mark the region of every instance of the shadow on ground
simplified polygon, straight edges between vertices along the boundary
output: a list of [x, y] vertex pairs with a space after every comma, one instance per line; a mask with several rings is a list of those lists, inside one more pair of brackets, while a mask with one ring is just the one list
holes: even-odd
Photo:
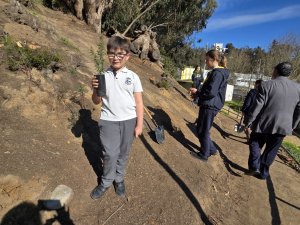
[[183, 147], [187, 149], [191, 152], [195, 152], [195, 153], [199, 151], [199, 146], [192, 142], [187, 138], [185, 136], [182, 131], [173, 127], [172, 122], [169, 116], [164, 110], [160, 108], [156, 109], [157, 108], [148, 107], [151, 112], [154, 113], [153, 118], [158, 125], [163, 125], [165, 129], [168, 133], [171, 136], [180, 143], [181, 143]]
[[168, 164], [164, 162], [151, 146], [147, 141], [143, 135], [141, 135], [140, 138], [142, 142], [146, 148], [152, 156], [165, 170], [173, 179], [179, 186], [193, 205], [198, 212], [201, 220], [202, 220], [204, 224], [208, 225], [212, 225], [213, 223], [210, 221], [208, 216], [206, 215], [197, 199], [188, 187], [183, 181], [180, 177], [178, 177], [176, 173], [170, 168]]
[[232, 168], [233, 168], [240, 171], [244, 173], [248, 171], [247, 169], [241, 166], [236, 163], [233, 162], [228, 158], [220, 147], [219, 145], [218, 145], [213, 141], [214, 144], [218, 150], [219, 153], [221, 158], [223, 161], [225, 167], [229, 173], [235, 176], [241, 177], [241, 175], [233, 170]]
[[228, 139], [227, 138], [241, 143], [246, 144], [247, 144], [247, 141], [242, 141], [237, 139], [246, 139], [246, 137], [242, 137], [235, 135], [234, 135], [223, 130], [220, 126], [215, 123], [213, 123], [213, 127], [219, 132], [224, 139]]
[[88, 160], [94, 171], [97, 176], [97, 181], [99, 185], [101, 177], [103, 170], [102, 164], [103, 154], [102, 150], [103, 148], [100, 139], [100, 133], [99, 129], [98, 122], [92, 119], [91, 115], [91, 111], [87, 109], [80, 109], [79, 112], [79, 118], [71, 129], [71, 130], [75, 137], [80, 138], [78, 137], [82, 137], [82, 147]]
[[[52, 218], [46, 220], [44, 224], [42, 221], [41, 212], [43, 211], [47, 211], [40, 202], [40, 200], [38, 206], [30, 202], [23, 202], [19, 204], [11, 209], [3, 216], [2, 220], [1, 225], [48, 225], [57, 224], [57, 222], [61, 225], [75, 225], [70, 216], [70, 212], [65, 207], [59, 208], [61, 209], [54, 210], [52, 210], [56, 212]], [[41, 200], [42, 201], [48, 201], [46, 200]]]

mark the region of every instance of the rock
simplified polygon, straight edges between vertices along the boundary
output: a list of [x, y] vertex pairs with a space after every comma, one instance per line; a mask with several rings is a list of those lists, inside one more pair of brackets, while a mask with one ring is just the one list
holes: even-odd
[[51, 68], [53, 73], [60, 69], [61, 67], [62, 69], [62, 64], [58, 63], [59, 62], [52, 61], [50, 64], [50, 68]]
[[43, 75], [51, 80], [53, 80], [53, 74], [54, 76], [52, 69], [43, 69], [42, 72]]
[[66, 206], [70, 203], [72, 199], [74, 194], [73, 190], [69, 187], [65, 185], [58, 185], [53, 192], [50, 199], [48, 200], [44, 200], [43, 203], [44, 207], [49, 210], [56, 210]]

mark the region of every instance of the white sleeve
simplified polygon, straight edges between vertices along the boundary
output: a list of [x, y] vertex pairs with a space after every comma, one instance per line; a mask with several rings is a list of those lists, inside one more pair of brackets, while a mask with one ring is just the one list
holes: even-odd
[[143, 92], [143, 90], [141, 82], [137, 74], [134, 73], [134, 87], [133, 92]]

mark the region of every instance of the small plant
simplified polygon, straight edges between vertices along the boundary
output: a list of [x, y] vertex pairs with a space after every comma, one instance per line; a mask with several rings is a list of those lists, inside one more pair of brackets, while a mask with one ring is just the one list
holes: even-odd
[[71, 115], [70, 116], [68, 119], [69, 124], [68, 128], [74, 127], [76, 123], [79, 119], [80, 116], [79, 113], [72, 110], [70, 110]]
[[69, 73], [73, 76], [76, 75], [77, 71], [74, 67], [72, 67], [69, 69]]
[[97, 47], [97, 52], [94, 52], [93, 48], [92, 50], [91, 48], [91, 53], [93, 57], [97, 72], [100, 74], [104, 72], [104, 61], [105, 49], [104, 45], [103, 38], [104, 37], [100, 36], [99, 41]]
[[0, 43], [3, 44], [5, 45], [3, 46], [7, 46], [12, 44], [13, 43], [13, 39], [6, 33], [4, 33], [0, 40]]
[[79, 103], [82, 109], [85, 109], [85, 94], [87, 91], [83, 85], [80, 85], [78, 89], [78, 91], [80, 95], [80, 103]]
[[81, 95], [85, 95], [83, 94], [87, 92], [87, 91], [83, 85], [80, 85], [78, 89], [78, 91]]
[[66, 38], [62, 37], [61, 40], [65, 46], [69, 47], [68, 48], [77, 50], [79, 49]]
[[157, 85], [159, 88], [163, 88], [167, 90], [170, 88], [170, 85], [167, 79], [162, 79], [161, 81], [157, 83]]

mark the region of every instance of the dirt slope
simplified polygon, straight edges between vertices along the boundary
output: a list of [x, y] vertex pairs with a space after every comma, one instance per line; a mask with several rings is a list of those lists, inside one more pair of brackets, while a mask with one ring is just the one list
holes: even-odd
[[[16, 40], [29, 41], [63, 51], [65, 63], [63, 68], [48, 78], [38, 71], [33, 71], [33, 79], [40, 80], [42, 85], [37, 86], [31, 85], [26, 74], [19, 72], [13, 73], [7, 70], [4, 62], [0, 66], [0, 144], [0, 218], [16, 216], [32, 224], [41, 224], [37, 215], [39, 211], [36, 206], [39, 200], [47, 199], [58, 184], [65, 184], [72, 188], [75, 194], [69, 209], [57, 211], [56, 219], [49, 219], [46, 224], [68, 224], [85, 225], [108, 224], [189, 224], [298, 224], [300, 220], [299, 210], [300, 206], [299, 174], [277, 158], [271, 169], [271, 177], [265, 182], [243, 174], [247, 167], [248, 148], [244, 136], [234, 133], [233, 128], [236, 121], [220, 113], [217, 117], [211, 133], [214, 140], [219, 149], [220, 154], [210, 158], [208, 163], [204, 163], [192, 157], [191, 152], [199, 150], [199, 144], [194, 132], [194, 122], [197, 115], [197, 108], [192, 105], [185, 90], [175, 82], [169, 90], [157, 88], [149, 79], [160, 81], [162, 71], [156, 65], [131, 57], [128, 67], [140, 75], [144, 90], [144, 102], [157, 122], [166, 128], [166, 141], [160, 145], [155, 142], [151, 130], [154, 126], [145, 114], [143, 137], [135, 139], [128, 166], [126, 179], [127, 191], [127, 198], [117, 198], [112, 187], [102, 200], [96, 201], [90, 200], [89, 193], [97, 183], [97, 174], [101, 172], [99, 142], [96, 130], [99, 113], [99, 108], [92, 105], [89, 100], [91, 92], [89, 85], [90, 76], [94, 73], [94, 67], [90, 52], [91, 47], [96, 48], [97, 35], [83, 23], [68, 15], [41, 7], [33, 10], [46, 25], [37, 32], [32, 30], [29, 26], [17, 24], [9, 19], [2, 12], [8, 1], [0, 0], [0, 25]], [[86, 109], [82, 109], [70, 98], [76, 94], [79, 85], [84, 85], [86, 89]], [[79, 64], [75, 74], [70, 74], [69, 67]], [[53, 36], [47, 35], [47, 26], [55, 30]], [[62, 43], [62, 37], [68, 40], [75, 48]], [[44, 220], [52, 216], [43, 214]]]

